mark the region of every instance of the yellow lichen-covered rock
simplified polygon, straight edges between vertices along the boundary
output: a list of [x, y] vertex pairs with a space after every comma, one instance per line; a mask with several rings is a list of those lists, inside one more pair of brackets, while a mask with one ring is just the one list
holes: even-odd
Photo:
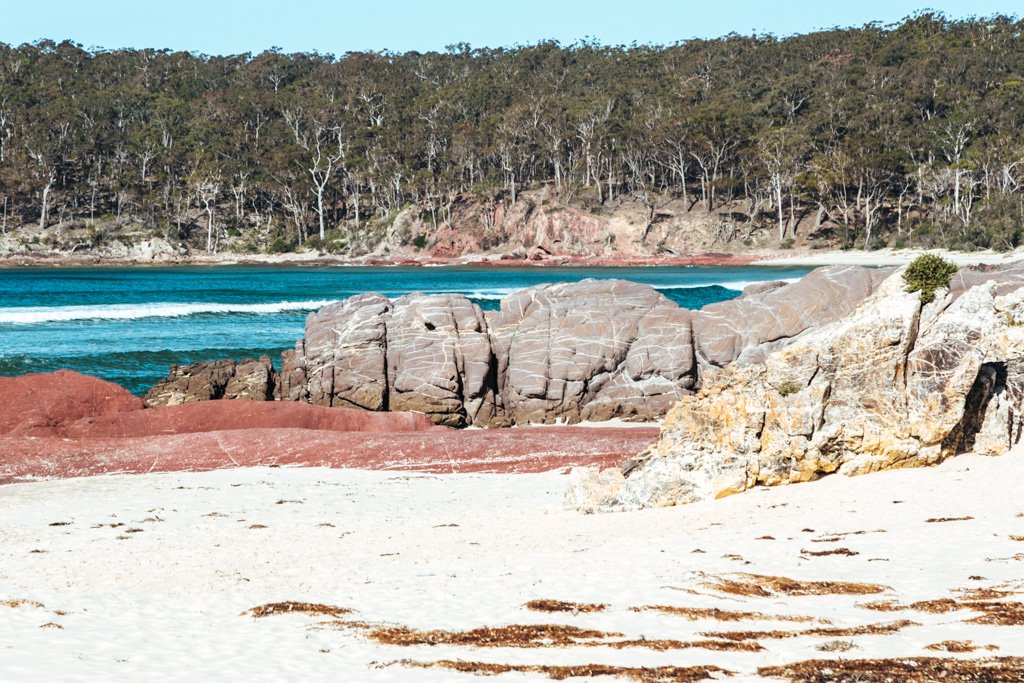
[[762, 364], [735, 363], [709, 377], [697, 395], [684, 398], [666, 415], [660, 440], [637, 458], [614, 496], [605, 491], [606, 509], [673, 505], [737, 493], [758, 484], [775, 485], [808, 481], [826, 473], [863, 474], [888, 469], [932, 465], [951, 455], [971, 449], [993, 454], [1003, 452], [1020, 438], [1024, 419], [1024, 327], [1015, 322], [1024, 310], [1024, 284], [1018, 271], [973, 271], [924, 307], [916, 294], [907, 293], [900, 272], [889, 277], [847, 317], [804, 334], [793, 343], [769, 354]]

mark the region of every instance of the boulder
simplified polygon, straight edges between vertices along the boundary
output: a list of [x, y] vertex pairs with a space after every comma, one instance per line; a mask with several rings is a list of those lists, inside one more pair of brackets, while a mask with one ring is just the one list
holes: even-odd
[[489, 320], [497, 359], [498, 387], [505, 412], [513, 423], [550, 423], [556, 421], [605, 420], [618, 416], [654, 419], [693, 388], [695, 380], [691, 338], [690, 312], [675, 305], [650, 287], [620, 280], [585, 280], [577, 283], [545, 285], [516, 292], [502, 300], [500, 311]]
[[305, 339], [297, 343], [294, 354], [285, 367], [285, 372], [291, 377], [285, 391], [313, 404], [331, 407], [351, 407], [377, 411], [388, 409], [387, 359], [386, 354], [387, 320], [393, 308], [390, 300], [380, 294], [357, 295], [345, 301], [329, 305], [307, 316]]
[[565, 504], [567, 508], [590, 514], [608, 509], [618, 504], [618, 499], [625, 480], [623, 472], [618, 468], [596, 468], [580, 467], [570, 471], [570, 484], [565, 496]]
[[277, 375], [268, 356], [261, 356], [258, 360], [246, 359], [239, 362], [235, 366], [233, 375], [229, 378], [221, 398], [226, 399], [238, 400], [261, 401], [272, 400]]
[[693, 314], [694, 343], [696, 356], [703, 369], [715, 370], [734, 362], [757, 363], [763, 362], [768, 353], [787, 344], [805, 332], [843, 317], [849, 313], [877, 288], [880, 282], [893, 272], [891, 268], [875, 269], [856, 266], [843, 266], [816, 269], [796, 282], [781, 286], [749, 286], [740, 298], [709, 305]]
[[273, 398], [280, 401], [295, 401], [308, 402], [308, 391], [304, 363], [304, 338], [296, 342], [296, 348], [282, 352], [281, 370], [278, 375]]
[[258, 360], [246, 359], [241, 361], [223, 360], [180, 366], [172, 366], [170, 374], [151, 388], [144, 396], [147, 403], [154, 406], [166, 406], [221, 399], [250, 400], [263, 401], [272, 399], [277, 376], [269, 357], [263, 356]]
[[388, 404], [389, 410], [408, 410], [428, 414], [436, 423], [449, 426], [488, 425], [494, 421], [498, 412], [493, 371], [494, 357], [486, 320], [481, 308], [460, 294], [413, 294], [397, 299], [386, 325]]
[[[922, 307], [917, 294], [906, 293], [901, 274], [890, 275], [856, 310], [845, 318], [806, 333], [787, 347], [769, 353], [764, 364], [734, 363], [705, 383], [698, 394], [682, 399], [664, 420], [660, 440], [633, 461], [616, 494], [596, 484], [599, 474], [592, 471], [579, 474], [570, 503], [580, 508], [627, 509], [685, 503], [738, 493], [756, 485], [775, 485], [808, 481], [828, 473], [861, 474], [885, 469], [931, 465], [966, 450], [995, 454], [1005, 452], [1019, 439], [1024, 421], [1021, 410], [1024, 393], [1024, 326], [1024, 287], [1018, 271], [995, 271], [981, 277], [966, 272], [959, 281], [976, 285], [941, 290], [935, 301]], [[599, 501], [580, 500], [579, 491], [600, 491]]]
[[689, 311], [683, 310], [648, 286], [613, 280], [590, 280], [572, 284], [546, 285], [517, 292], [503, 300], [500, 312], [487, 315], [463, 294], [411, 294], [392, 301], [378, 294], [363, 294], [326, 307], [308, 317], [305, 337], [284, 354], [275, 397], [327, 406], [357, 407], [369, 410], [410, 410], [426, 414], [437, 424], [452, 426], [482, 426], [608, 419], [615, 417], [656, 419], [695, 385]]
[[789, 283], [784, 280], [775, 280], [777, 281], [757, 282], [745, 286], [741, 292], [741, 296], [748, 297], [774, 290], [787, 286]]
[[308, 317], [305, 338], [283, 356], [281, 386], [276, 396], [281, 399], [306, 401], [323, 406], [353, 407], [368, 410], [412, 410], [430, 415], [437, 424], [456, 426], [490, 423], [496, 414], [493, 374], [493, 357], [485, 318], [480, 308], [461, 295], [411, 294], [392, 301], [378, 294], [363, 294], [326, 307]]

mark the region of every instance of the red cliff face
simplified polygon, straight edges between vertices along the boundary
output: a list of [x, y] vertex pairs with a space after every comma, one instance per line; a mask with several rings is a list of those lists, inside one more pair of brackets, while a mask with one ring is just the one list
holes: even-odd
[[657, 438], [657, 428], [544, 428], [459, 431], [435, 426], [427, 416], [409, 412], [378, 413], [289, 402], [216, 401], [147, 409], [141, 400], [114, 384], [69, 371], [54, 373], [0, 379], [0, 484], [43, 478], [58, 478], [115, 473], [206, 470], [231, 467], [292, 465], [451, 472], [537, 472], [588, 464], [610, 466], [637, 452]]

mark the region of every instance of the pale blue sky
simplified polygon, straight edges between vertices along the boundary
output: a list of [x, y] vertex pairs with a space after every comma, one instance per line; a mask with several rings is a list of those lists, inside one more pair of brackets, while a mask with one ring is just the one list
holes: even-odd
[[43, 38], [70, 39], [89, 47], [147, 47], [181, 49], [216, 54], [258, 52], [276, 45], [287, 51], [316, 51], [335, 54], [361, 50], [436, 50], [461, 41], [477, 46], [506, 46], [553, 38], [567, 44], [588, 36], [607, 44], [640, 43], [667, 43], [694, 37], [716, 37], [732, 32], [748, 34], [754, 31], [786, 35], [835, 26], [861, 25], [877, 19], [888, 24], [926, 7], [959, 16], [1024, 13], [1024, 0], [913, 1], [877, 0], [791, 2], [763, 0], [475, 0], [129, 0], [0, 0], [0, 42], [18, 44]]

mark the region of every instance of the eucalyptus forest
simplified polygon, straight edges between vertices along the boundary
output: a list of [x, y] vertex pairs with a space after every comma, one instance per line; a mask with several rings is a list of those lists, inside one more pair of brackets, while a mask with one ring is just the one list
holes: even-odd
[[440, 52], [266, 53], [214, 56], [155, 49], [97, 49], [45, 40], [18, 46], [0, 44], [0, 205], [3, 235], [46, 232], [60, 226], [128, 225], [205, 250], [215, 250], [220, 239], [270, 233], [274, 250], [287, 251], [333, 238], [343, 246], [346, 234], [389, 221], [401, 210], [413, 206], [427, 221], [449, 221], [453, 202], [463, 196], [486, 196], [511, 205], [540, 187], [560, 203], [599, 212], [613, 202], [635, 201], [652, 216], [666, 201], [682, 202], [689, 210], [741, 216], [779, 245], [793, 239], [798, 228], [828, 226], [834, 246], [874, 248], [885, 244], [1010, 249], [1021, 243], [1024, 214], [1024, 21], [1004, 16], [959, 20], [926, 12], [893, 25], [869, 25], [788, 37], [732, 35], [663, 46], [540, 43], [488, 50], [458, 44]]

